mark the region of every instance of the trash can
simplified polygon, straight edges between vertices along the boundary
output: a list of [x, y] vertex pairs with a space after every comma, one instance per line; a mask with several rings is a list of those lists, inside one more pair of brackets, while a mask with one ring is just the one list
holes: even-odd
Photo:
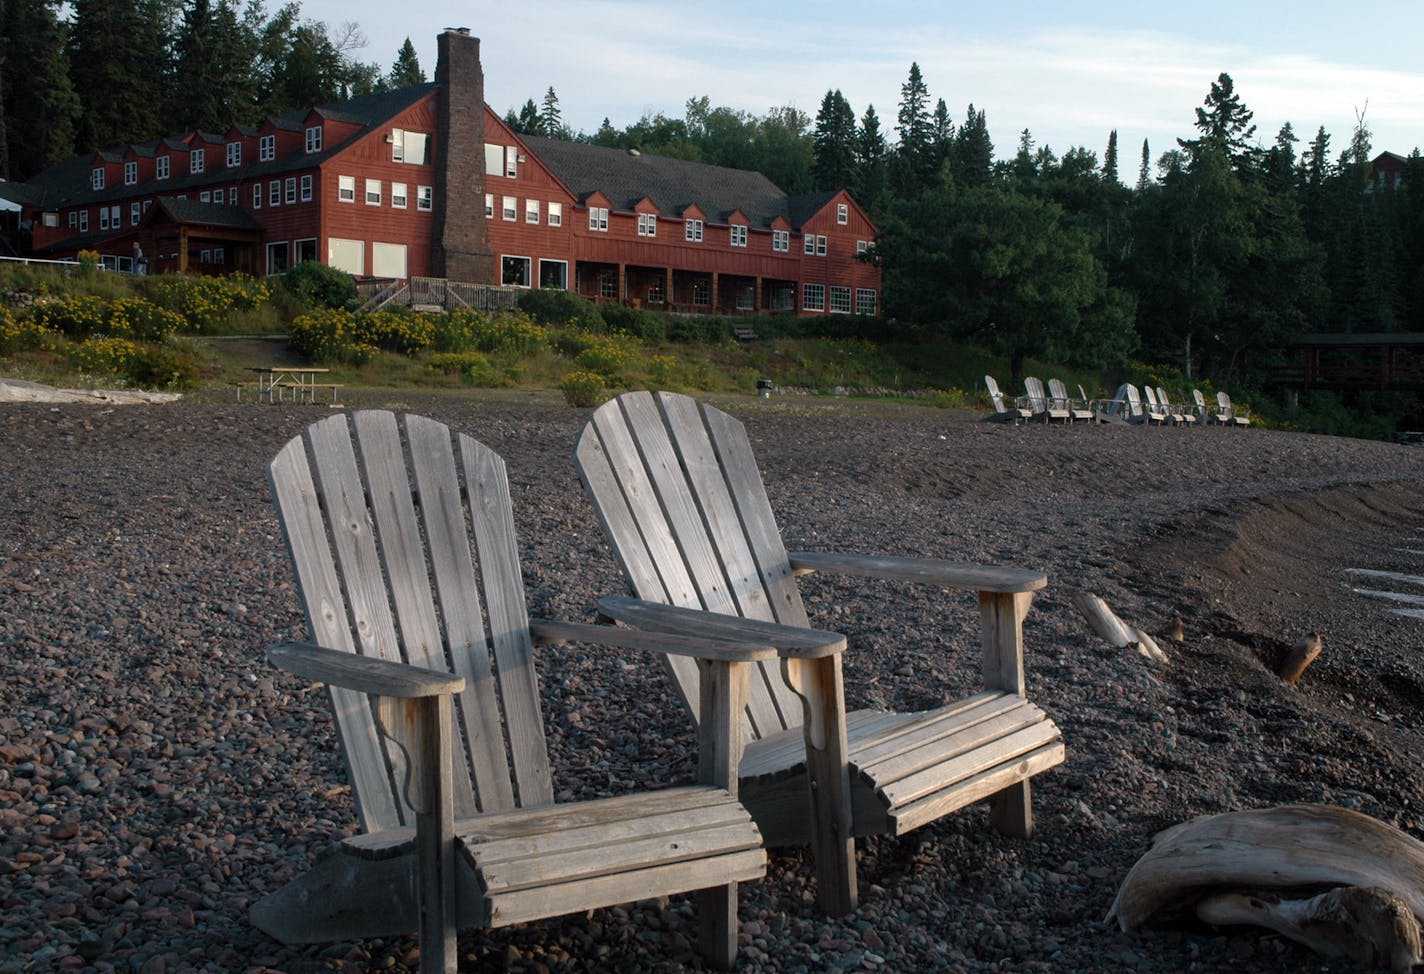
[[763, 398], [768, 398], [775, 387], [774, 382], [768, 378], [759, 378], [756, 384], [758, 395]]

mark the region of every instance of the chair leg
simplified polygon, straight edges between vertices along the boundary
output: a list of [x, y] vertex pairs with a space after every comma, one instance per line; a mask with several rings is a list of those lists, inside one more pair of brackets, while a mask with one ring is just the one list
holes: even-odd
[[1029, 838], [1033, 829], [1033, 819], [1030, 781], [1025, 780], [1008, 787], [992, 796], [990, 814], [991, 823], [999, 832], [1012, 837]]
[[726, 885], [698, 891], [695, 896], [699, 918], [699, 948], [707, 964], [717, 970], [727, 971], [733, 969], [738, 949], [738, 884], [733, 882]]

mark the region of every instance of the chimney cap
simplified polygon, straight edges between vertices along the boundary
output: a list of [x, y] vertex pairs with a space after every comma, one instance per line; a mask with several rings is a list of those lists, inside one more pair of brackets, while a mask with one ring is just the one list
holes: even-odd
[[468, 36], [470, 29], [467, 27], [449, 27], [445, 28], [445, 33], [453, 33]]

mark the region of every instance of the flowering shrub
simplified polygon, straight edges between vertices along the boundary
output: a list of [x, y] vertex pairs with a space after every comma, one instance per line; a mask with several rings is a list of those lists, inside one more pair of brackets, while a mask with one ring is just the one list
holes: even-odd
[[581, 371], [574, 371], [567, 374], [562, 381], [560, 387], [568, 405], [583, 408], [595, 408], [610, 398], [610, 391], [602, 375], [595, 372]]
[[295, 318], [289, 329], [289, 342], [294, 349], [316, 362], [350, 362], [352, 347], [361, 341], [352, 315], [347, 312], [333, 309], [324, 309], [306, 313]]
[[0, 306], [0, 355], [12, 354], [16, 352], [38, 350], [42, 351], [55, 350], [57, 336], [53, 331], [45, 328], [36, 322], [32, 314], [16, 314]]
[[166, 275], [156, 279], [152, 287], [153, 295], [160, 305], [180, 315], [186, 320], [189, 330], [200, 333], [212, 331], [222, 324], [232, 312], [251, 310], [266, 302], [271, 295], [267, 283], [242, 275], [232, 275], [223, 277], [175, 276]]
[[471, 310], [460, 310], [448, 314], [441, 328], [441, 337], [451, 351], [473, 349], [487, 353], [503, 352], [518, 355], [526, 355], [536, 353], [548, 344], [548, 332], [524, 312], [503, 312], [489, 313]]
[[71, 363], [81, 371], [101, 374], [122, 375], [128, 364], [139, 352], [139, 346], [130, 340], [121, 338], [92, 338], [73, 346], [68, 352]]
[[593, 335], [574, 359], [580, 370], [597, 373], [614, 382], [619, 381], [625, 372], [637, 363], [641, 355], [641, 344], [635, 337], [621, 335]]
[[380, 311], [369, 314], [354, 316], [354, 326], [360, 341], [379, 348], [406, 355], [412, 355], [430, 346], [435, 336], [435, 325], [431, 315], [420, 313], [413, 314], [389, 311]]
[[31, 313], [36, 324], [41, 328], [59, 333], [72, 339], [80, 340], [105, 331], [108, 317], [108, 306], [102, 299], [92, 296], [80, 296], [61, 301], [54, 301], [36, 305]]
[[655, 388], [665, 389], [671, 386], [677, 370], [677, 360], [674, 356], [662, 355], [652, 355], [646, 359], [646, 370], [650, 385]]
[[162, 341], [183, 327], [184, 322], [181, 316], [141, 298], [119, 298], [109, 305], [104, 331], [112, 337], [130, 337], [145, 341]]

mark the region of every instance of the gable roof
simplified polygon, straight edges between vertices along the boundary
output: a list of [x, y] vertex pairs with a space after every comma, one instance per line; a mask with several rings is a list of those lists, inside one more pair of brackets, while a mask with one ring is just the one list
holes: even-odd
[[690, 205], [696, 204], [714, 222], [723, 222], [736, 211], [741, 211], [753, 226], [765, 228], [778, 216], [790, 216], [787, 195], [761, 173], [588, 144], [521, 135], [522, 142], [582, 201], [600, 190], [617, 210], [632, 211], [643, 198], [651, 200], [662, 214], [679, 215]]
[[173, 197], [163, 197], [158, 199], [154, 212], [149, 215], [148, 222], [152, 222], [160, 213], [166, 213], [174, 223], [238, 229], [261, 230], [263, 225], [250, 213], [240, 206], [233, 206]]

